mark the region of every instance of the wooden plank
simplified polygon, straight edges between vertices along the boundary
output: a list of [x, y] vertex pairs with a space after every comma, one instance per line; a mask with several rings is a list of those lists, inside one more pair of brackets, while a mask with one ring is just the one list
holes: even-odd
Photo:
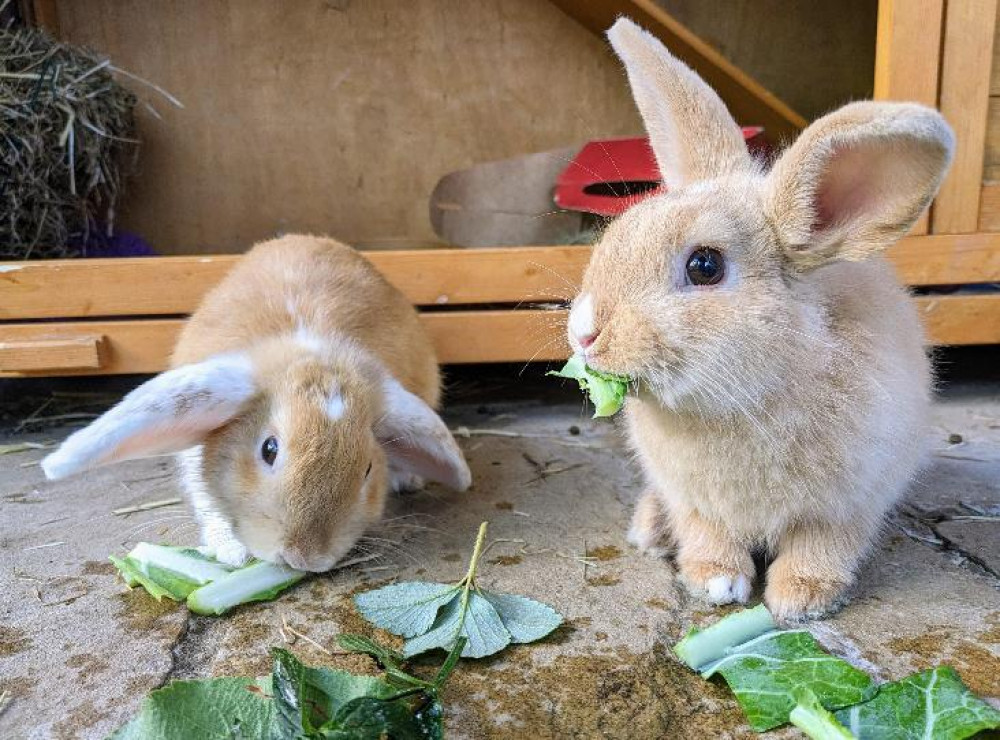
[[[99, 317], [190, 314], [204, 294], [222, 278], [238, 258], [224, 255], [211, 257], [182, 257], [33, 261], [0, 264], [0, 320], [95, 318]], [[475, 250], [440, 250], [364, 253], [416, 305], [508, 303], [570, 300], [576, 293], [591, 251], [588, 246], [504, 248]], [[911, 285], [980, 283], [1000, 280], [1000, 236], [993, 234], [910, 236], [888, 251], [903, 281]]]
[[[455, 364], [487, 362], [519, 362], [563, 359], [570, 353], [565, 338], [566, 311], [517, 310], [461, 311], [422, 314], [442, 364]], [[77, 338], [101, 335], [107, 339], [101, 368], [83, 368], [54, 371], [10, 371], [0, 366], [0, 377], [21, 377], [43, 375], [103, 375], [160, 372], [168, 366], [170, 354], [183, 324], [184, 319], [149, 319], [145, 320], [94, 321], [17, 324], [0, 324], [0, 346], [6, 343], [69, 341]]]
[[733, 115], [740, 123], [762, 125], [771, 141], [794, 139], [807, 123], [804, 118], [685, 26], [653, 0], [551, 0], [560, 8], [592, 31], [602, 36], [619, 15], [627, 16], [654, 34], [676, 55], [687, 63], [709, 83], [726, 103]]
[[987, 183], [1000, 181], [1000, 97], [990, 96], [988, 106], [983, 179]]
[[975, 233], [966, 235], [934, 235], [907, 237], [889, 249], [887, 254], [904, 283], [913, 286], [969, 284], [1000, 281], [1000, 235]]
[[[944, 0], [879, 0], [878, 8], [874, 93], [874, 98], [880, 100], [914, 101], [933, 107], [938, 105], [941, 38], [944, 15]], [[924, 214], [911, 231], [912, 235], [926, 234], [929, 227], [929, 214]]]
[[[0, 263], [0, 320], [179, 314], [191, 314], [206, 291], [218, 283], [238, 259], [235, 255], [210, 256], [34, 261]], [[366, 252], [362, 253], [416, 305], [512, 303], [523, 301], [561, 301], [573, 298], [591, 250], [587, 246]]]
[[0, 372], [12, 373], [19, 372], [82, 370], [98, 371], [101, 369], [103, 336], [85, 335], [55, 339], [44, 339], [40, 338], [0, 342]]
[[952, 295], [921, 297], [916, 299], [931, 343], [937, 345], [961, 345], [1000, 344], [1000, 294], [972, 294], [970, 295]]
[[981, 194], [981, 203], [979, 227], [979, 232], [1000, 232], [1000, 182], [985, 182]]
[[[564, 336], [565, 311], [492, 311], [456, 312], [422, 314], [425, 324], [432, 337], [441, 362], [445, 364], [546, 361], [564, 358], [568, 352]], [[148, 320], [91, 321], [44, 324], [0, 324], [0, 343], [53, 341], [100, 335], [106, 338], [106, 348], [100, 369], [13, 371], [0, 370], [0, 377], [22, 377], [43, 375], [142, 374], [159, 372], [168, 366], [169, 356], [184, 319], [152, 319]], [[1000, 295], [947, 295], [917, 298], [932, 344], [943, 345], [987, 344], [1000, 343]]]
[[1000, 12], [998, 12], [994, 33], [994, 38], [993, 55], [991, 69], [990, 94], [992, 96], [1000, 95], [1000, 43], [997, 43], [997, 37], [1000, 36]]
[[935, 233], [972, 233], [978, 229], [989, 97], [990, 69], [984, 61], [992, 58], [997, 6], [997, 0], [964, 0], [960, 2], [949, 2], [946, 7], [940, 90], [940, 110], [955, 130], [957, 141], [955, 159], [936, 200], [931, 219], [931, 230]]

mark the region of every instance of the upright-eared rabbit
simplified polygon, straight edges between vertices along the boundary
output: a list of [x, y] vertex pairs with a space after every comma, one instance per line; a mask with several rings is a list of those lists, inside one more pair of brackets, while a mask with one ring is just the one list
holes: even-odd
[[440, 394], [440, 376], [433, 349], [411, 304], [359, 254], [334, 240], [303, 236], [290, 236], [256, 245], [206, 298], [183, 330], [172, 358], [172, 369], [143, 384], [91, 425], [76, 433], [42, 463], [47, 476], [54, 479], [111, 462], [180, 451], [182, 481], [201, 525], [203, 544], [221, 560], [237, 566], [252, 556], [318, 572], [330, 568], [352, 548], [367, 526], [381, 518], [387, 491], [431, 478], [460, 491], [470, 486], [470, 472], [458, 447], [435, 410]]
[[911, 300], [880, 253], [906, 234], [936, 193], [953, 153], [953, 134], [938, 112], [912, 103], [854, 102], [814, 122], [767, 170], [748, 155], [741, 132], [716, 93], [649, 34], [623, 18], [607, 34], [625, 69], [669, 192], [639, 202], [610, 225], [596, 247], [568, 321], [571, 345], [596, 370], [635, 377], [637, 392], [626, 405], [628, 436], [649, 484], [634, 515], [629, 539], [642, 549], [654, 548], [665, 538], [676, 550], [678, 573], [691, 590], [717, 603], [748, 601], [755, 577], [754, 552], [767, 556], [765, 602], [780, 619], [819, 615], [838, 605], [885, 517], [923, 463], [932, 377], [920, 322]]

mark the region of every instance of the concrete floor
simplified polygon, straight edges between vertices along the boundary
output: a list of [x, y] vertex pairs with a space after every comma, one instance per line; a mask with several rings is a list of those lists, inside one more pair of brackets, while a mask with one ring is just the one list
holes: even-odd
[[[704, 682], [669, 657], [668, 648], [690, 625], [716, 619], [720, 612], [688, 596], [676, 581], [669, 563], [637, 555], [623, 538], [640, 482], [612, 423], [586, 419], [575, 393], [479, 406], [476, 398], [498, 397], [497, 390], [481, 383], [448, 412], [450, 426], [516, 432], [522, 436], [475, 436], [461, 440], [477, 482], [464, 496], [433, 489], [400, 498], [379, 536], [386, 538], [383, 558], [309, 580], [273, 603], [246, 606], [224, 618], [195, 617], [170, 602], [156, 603], [142, 591], [127, 591], [106, 559], [140, 540], [194, 542], [195, 535], [184, 504], [118, 517], [111, 510], [177, 495], [169, 460], [133, 462], [54, 484], [46, 481], [36, 463], [45, 451], [0, 455], [0, 694], [6, 693], [0, 738], [103, 737], [131, 716], [147, 692], [173, 678], [268, 672], [268, 647], [283, 644], [281, 621], [325, 647], [332, 647], [338, 631], [371, 632], [351, 607], [350, 594], [395, 579], [455, 580], [462, 575], [476, 529], [482, 520], [490, 520], [489, 540], [497, 540], [485, 559], [481, 580], [487, 587], [543, 599], [565, 615], [567, 624], [540, 644], [513, 647], [492, 659], [462, 662], [444, 694], [450, 737], [605, 737], [735, 738], [751, 736], [730, 693], [720, 684]], [[851, 603], [839, 615], [810, 627], [827, 646], [886, 680], [941, 662], [953, 664], [976, 693], [1000, 698], [1000, 384], [957, 383], [947, 387], [936, 404], [937, 454], [865, 569]], [[309, 662], [371, 671], [367, 657], [329, 655], [300, 637], [290, 648]], [[0, 442], [59, 440], [69, 429], [0, 436]], [[963, 443], [949, 446], [949, 434], [962, 434]], [[775, 736], [798, 736], [788, 729]]]

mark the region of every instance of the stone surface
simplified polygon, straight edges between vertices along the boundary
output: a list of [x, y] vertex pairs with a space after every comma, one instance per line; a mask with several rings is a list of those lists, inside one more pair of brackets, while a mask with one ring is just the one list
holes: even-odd
[[[372, 633], [351, 606], [350, 594], [396, 579], [452, 580], [461, 577], [479, 522], [491, 521], [481, 580], [484, 586], [545, 600], [566, 616], [566, 625], [540, 644], [513, 647], [490, 659], [462, 662], [444, 694], [451, 737], [607, 737], [738, 738], [751, 736], [730, 693], [720, 684], [703, 681], [671, 658], [668, 647], [691, 625], [713, 621], [721, 612], [688, 596], [675, 580], [670, 563], [638, 555], [625, 544], [624, 535], [632, 502], [640, 490], [638, 475], [611, 423], [587, 419], [576, 396], [564, 395], [545, 405], [536, 400], [453, 406], [448, 423], [473, 431], [461, 440], [476, 478], [474, 489], [461, 495], [434, 488], [397, 498], [386, 524], [362, 544], [377, 557], [346, 570], [311, 579], [273, 603], [246, 606], [223, 618], [194, 617], [169, 602], [157, 604], [141, 591], [128, 592], [105, 559], [142, 539], [192, 543], [197, 536], [185, 504], [117, 517], [111, 510], [177, 495], [168, 460], [134, 462], [57, 483], [46, 482], [35, 463], [45, 451], [0, 455], [0, 687], [8, 696], [0, 721], [0, 738], [103, 737], [129, 717], [149, 690], [175, 678], [267, 672], [269, 646], [287, 644], [306, 661], [372, 672], [374, 665], [365, 657], [329, 654], [338, 631]], [[866, 566], [849, 605], [832, 619], [810, 626], [820, 641], [886, 680], [944, 661], [954, 665], [973, 689], [986, 696], [1000, 697], [1000, 597], [997, 556], [1000, 533], [1000, 399], [995, 385], [946, 391], [936, 405], [938, 453]], [[0, 442], [56, 440], [68, 431], [1, 437]], [[495, 394], [486, 383], [464, 390], [465, 401]], [[948, 445], [948, 434], [962, 434], [963, 444]], [[482, 434], [485, 429], [519, 436]]]

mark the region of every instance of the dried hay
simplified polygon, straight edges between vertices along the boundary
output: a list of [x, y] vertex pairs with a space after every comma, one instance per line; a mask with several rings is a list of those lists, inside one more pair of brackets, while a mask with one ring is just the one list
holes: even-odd
[[0, 259], [54, 258], [78, 255], [98, 228], [110, 236], [125, 174], [134, 162], [138, 141], [134, 137], [134, 112], [136, 97], [113, 78], [111, 61], [90, 52], [55, 40], [40, 30], [11, 27], [0, 28]]

